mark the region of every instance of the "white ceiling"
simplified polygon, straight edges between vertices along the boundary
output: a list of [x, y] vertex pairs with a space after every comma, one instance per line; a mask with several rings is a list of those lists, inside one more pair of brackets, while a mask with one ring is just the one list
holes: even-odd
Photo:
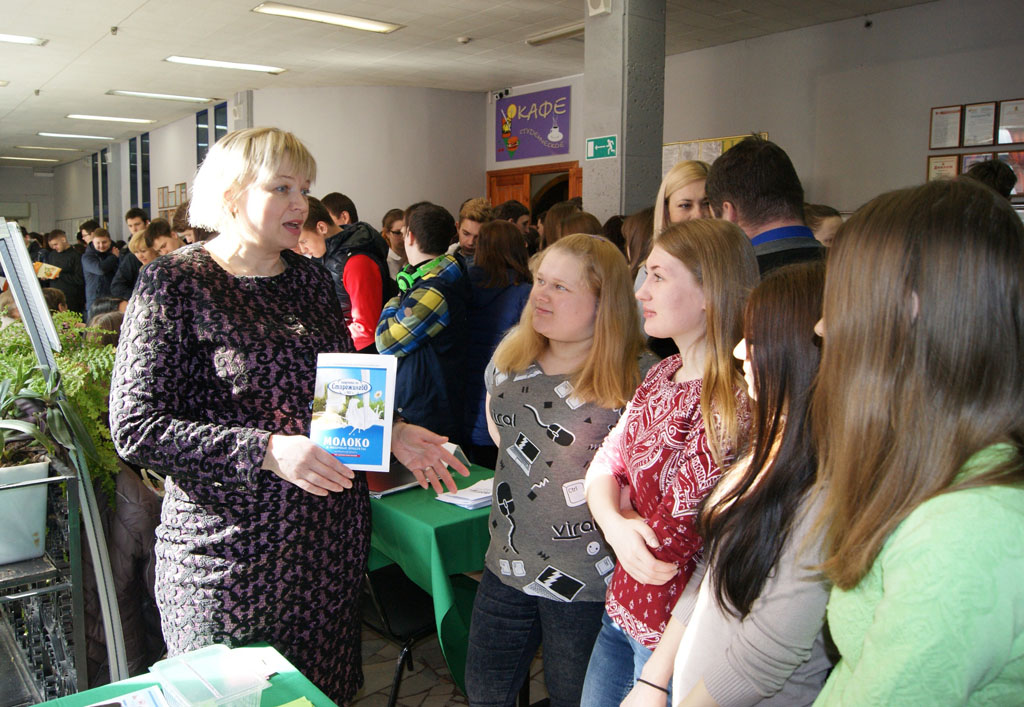
[[[586, 0], [290, 0], [290, 4], [393, 22], [406, 26], [392, 34], [382, 35], [250, 12], [261, 0], [23, 0], [0, 0], [0, 32], [48, 38], [44, 47], [0, 43], [0, 80], [10, 84], [0, 89], [0, 155], [55, 158], [67, 163], [104, 146], [104, 142], [38, 137], [38, 131], [101, 135], [122, 140], [181, 118], [201, 108], [192, 104], [105, 95], [110, 88], [225, 98], [245, 89], [350, 85], [406, 85], [481, 92], [579, 73], [585, 68], [583, 38], [564, 40], [537, 47], [525, 45], [527, 35], [584, 19]], [[673, 54], [916, 4], [930, 0], [667, 0], [666, 54]], [[171, 64], [162, 60], [173, 54], [279, 66], [288, 70], [279, 75]], [[66, 119], [69, 112], [156, 119], [157, 123], [146, 126]], [[17, 144], [81, 148], [82, 153], [18, 150]], [[48, 165], [4, 160], [0, 165]], [[466, 45], [455, 41], [460, 35], [472, 38]]]

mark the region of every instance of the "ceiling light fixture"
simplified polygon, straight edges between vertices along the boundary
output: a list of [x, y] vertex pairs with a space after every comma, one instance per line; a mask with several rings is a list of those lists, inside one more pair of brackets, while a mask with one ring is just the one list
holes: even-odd
[[108, 90], [105, 94], [127, 97], [149, 98], [152, 99], [178, 101], [194, 103], [209, 103], [218, 99], [212, 98], [200, 97], [181, 95], [146, 92], [123, 90]]
[[6, 42], [26, 45], [45, 46], [49, 40], [34, 37], [8, 34], [0, 34], [0, 42]]
[[100, 121], [127, 123], [148, 124], [157, 122], [151, 119], [129, 118], [124, 117], [91, 115], [83, 114], [69, 114], [65, 117], [72, 119]]
[[531, 46], [536, 46], [563, 39], [584, 35], [585, 25], [584, 21], [575, 23], [559, 27], [532, 35], [526, 38], [525, 43]]
[[5, 80], [0, 80], [0, 87], [5, 87], [9, 85], [9, 81]]
[[93, 135], [71, 134], [44, 132], [38, 132], [37, 135], [47, 137], [67, 138], [74, 139], [89, 139], [96, 140], [113, 141], [114, 137], [97, 136]]
[[253, 12], [264, 14], [287, 17], [304, 20], [324, 23], [364, 31], [385, 34], [393, 32], [404, 27], [403, 25], [329, 12], [300, 7], [274, 2], [264, 2], [252, 9]]
[[61, 161], [57, 159], [47, 158], [19, 157], [15, 156], [0, 156], [0, 159], [5, 160], [10, 160], [25, 161], [38, 162], [55, 163]]
[[285, 73], [286, 69], [272, 66], [264, 65], [213, 60], [190, 57], [175, 56], [171, 56], [164, 59], [168, 62], [208, 67], [251, 71], [274, 74]]
[[81, 152], [81, 150], [75, 148], [63, 147], [33, 146], [15, 146], [15, 149], [41, 150], [52, 151], [62, 151]]

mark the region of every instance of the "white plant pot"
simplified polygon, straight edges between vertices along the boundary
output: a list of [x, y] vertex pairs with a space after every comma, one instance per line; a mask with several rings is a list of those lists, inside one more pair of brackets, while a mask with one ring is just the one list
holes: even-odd
[[[0, 490], [0, 546], [0, 565], [40, 557], [45, 551], [47, 485], [41, 484], [26, 488]], [[47, 478], [49, 470], [49, 462], [44, 461], [0, 469], [0, 486], [26, 481]]]

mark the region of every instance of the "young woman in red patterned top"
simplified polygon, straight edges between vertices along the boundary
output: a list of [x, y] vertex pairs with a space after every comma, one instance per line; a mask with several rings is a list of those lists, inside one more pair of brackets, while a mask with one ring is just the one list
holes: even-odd
[[745, 299], [759, 278], [751, 243], [739, 228], [725, 221], [697, 220], [672, 225], [657, 237], [647, 262], [649, 276], [636, 295], [642, 305], [647, 335], [673, 339], [680, 352], [652, 368], [621, 418], [593, 460], [587, 474], [587, 499], [594, 517], [618, 557], [607, 594], [604, 622], [593, 651], [584, 686], [582, 704], [592, 707], [619, 705], [633, 686], [665, 629], [672, 609], [693, 572], [703, 544], [694, 526], [699, 503], [714, 487], [722, 468], [742, 446], [749, 423], [747, 389], [730, 353], [741, 337], [741, 318]]

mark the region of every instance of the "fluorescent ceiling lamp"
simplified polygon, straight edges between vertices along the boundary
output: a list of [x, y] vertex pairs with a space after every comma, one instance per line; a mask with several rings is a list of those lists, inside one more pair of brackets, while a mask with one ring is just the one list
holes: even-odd
[[109, 90], [105, 94], [128, 97], [134, 97], [187, 102], [194, 103], [208, 103], [217, 100], [213, 98], [199, 97], [172, 94], [168, 94], [122, 90]]
[[9, 85], [9, 81], [5, 80], [0, 80], [0, 87], [5, 87]]
[[0, 159], [5, 160], [31, 161], [34, 162], [45, 162], [50, 163], [59, 162], [59, 159], [43, 158], [24, 157], [8, 156], [0, 156]]
[[35, 146], [15, 146], [15, 149], [41, 150], [52, 151], [63, 151], [80, 152], [83, 151], [75, 148], [61, 147]]
[[318, 22], [359, 30], [378, 33], [390, 33], [402, 28], [402, 25], [335, 13], [293, 6], [275, 2], [265, 2], [252, 9], [253, 12]]
[[89, 135], [56, 133], [46, 132], [38, 132], [37, 135], [47, 137], [67, 138], [74, 139], [88, 139], [110, 141], [115, 139], [111, 137]]
[[155, 120], [147, 119], [132, 118], [109, 116], [104, 116], [80, 114], [69, 114], [65, 117], [72, 119], [102, 121], [127, 123], [148, 124], [157, 122]]
[[525, 41], [527, 45], [536, 46], [559, 40], [578, 36], [584, 34], [585, 23], [581, 21], [579, 22], [545, 31], [527, 37]]
[[251, 71], [275, 74], [283, 73], [286, 69], [278, 67], [263, 65], [212, 60], [189, 57], [175, 56], [170, 56], [164, 60], [168, 62], [208, 67]]
[[28, 45], [45, 46], [49, 40], [26, 36], [6, 34], [0, 34], [0, 42], [5, 42]]

